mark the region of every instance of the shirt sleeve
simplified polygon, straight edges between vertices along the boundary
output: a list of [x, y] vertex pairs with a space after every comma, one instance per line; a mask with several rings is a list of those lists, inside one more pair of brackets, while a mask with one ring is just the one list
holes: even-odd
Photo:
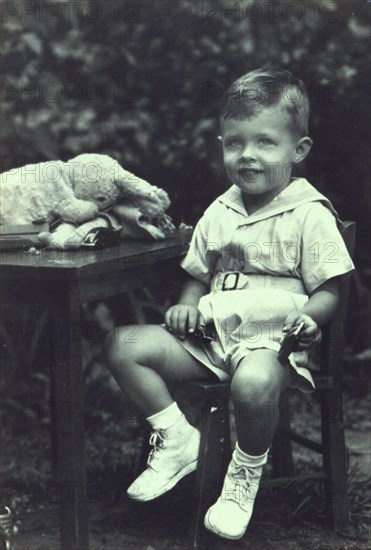
[[207, 223], [205, 217], [202, 217], [197, 224], [193, 233], [189, 249], [185, 257], [180, 264], [182, 268], [188, 272], [192, 276], [198, 280], [206, 284], [209, 284], [211, 280], [211, 275], [207, 252], [207, 241], [206, 237], [207, 231], [206, 225]]
[[336, 219], [329, 209], [320, 203], [316, 202], [311, 204], [304, 217], [302, 228], [302, 244], [301, 273], [303, 281], [309, 293], [313, 292], [318, 287], [331, 278], [348, 274], [354, 270], [354, 265], [338, 228]]

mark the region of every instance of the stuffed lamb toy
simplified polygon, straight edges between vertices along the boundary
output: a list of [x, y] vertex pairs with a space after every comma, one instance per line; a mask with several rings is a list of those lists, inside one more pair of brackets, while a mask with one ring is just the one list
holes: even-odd
[[166, 192], [137, 177], [120, 166], [118, 162], [106, 155], [98, 154], [82, 154], [66, 162], [50, 161], [28, 165], [5, 172], [0, 175], [0, 224], [28, 224], [38, 221], [51, 222], [58, 219], [71, 223], [78, 224], [94, 219], [100, 212], [122, 202], [136, 205], [148, 219], [161, 219], [170, 202]]

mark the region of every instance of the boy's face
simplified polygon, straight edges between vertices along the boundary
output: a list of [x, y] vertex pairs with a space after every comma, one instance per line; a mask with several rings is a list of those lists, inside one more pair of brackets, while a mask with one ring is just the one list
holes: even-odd
[[287, 186], [290, 180], [293, 163], [302, 161], [309, 151], [311, 144], [310, 138], [298, 138], [293, 132], [290, 125], [291, 121], [288, 113], [279, 104], [271, 107], [264, 107], [253, 116], [242, 120], [233, 119], [221, 120], [224, 163], [229, 180], [240, 188], [245, 195], [266, 195], [271, 199]]

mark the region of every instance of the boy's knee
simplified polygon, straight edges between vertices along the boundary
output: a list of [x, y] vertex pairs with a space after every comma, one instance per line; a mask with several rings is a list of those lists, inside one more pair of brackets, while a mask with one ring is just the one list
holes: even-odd
[[232, 398], [248, 401], [261, 402], [273, 399], [278, 397], [280, 393], [280, 385], [278, 381], [268, 370], [251, 368], [241, 369], [239, 368], [232, 379], [231, 386], [231, 394]]
[[122, 367], [126, 365], [129, 366], [137, 363], [150, 366], [153, 359], [158, 353], [160, 349], [164, 348], [164, 344], [161, 340], [161, 332], [160, 327], [149, 325], [127, 325], [118, 327], [108, 333], [105, 340], [104, 347], [105, 355], [110, 368], [117, 366]]
[[123, 357], [130, 355], [130, 349], [128, 345], [128, 332], [134, 332], [130, 327], [125, 326], [121, 327], [118, 327], [110, 331], [106, 336], [104, 343], [104, 352], [107, 359], [109, 365], [114, 365], [118, 362], [122, 361]]

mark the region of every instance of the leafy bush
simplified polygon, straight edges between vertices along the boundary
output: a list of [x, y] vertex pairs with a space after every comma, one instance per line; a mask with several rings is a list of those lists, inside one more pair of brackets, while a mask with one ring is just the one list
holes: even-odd
[[360, 228], [358, 258], [365, 265], [368, 261], [367, 225], [370, 214], [369, 167], [367, 144], [369, 140], [367, 74], [368, 32], [366, 2], [331, 2], [323, 0], [314, 3], [276, 2], [251, 2], [145, 1], [45, 2], [41, 0], [31, 3], [3, 2], [4, 37], [2, 46], [5, 77], [3, 88], [2, 168], [54, 158], [66, 159], [82, 152], [106, 152], [143, 177], [166, 188], [174, 199], [173, 216], [193, 223], [211, 199], [222, 191], [217, 115], [220, 101], [227, 86], [242, 73], [264, 64], [286, 67], [302, 77], [307, 84], [312, 98], [312, 129], [315, 145], [306, 169], [313, 183], [330, 196], [344, 217], [358, 220]]

